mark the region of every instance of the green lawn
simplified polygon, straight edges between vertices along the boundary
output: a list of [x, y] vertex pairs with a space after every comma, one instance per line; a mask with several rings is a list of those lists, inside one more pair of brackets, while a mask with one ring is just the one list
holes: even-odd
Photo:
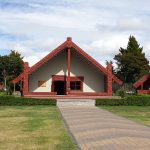
[[127, 117], [127, 118], [135, 121], [145, 125], [150, 126], [150, 106], [101, 106], [101, 108], [103, 108], [107, 110], [112, 112], [121, 116]]
[[39, 150], [72, 150], [76, 149], [76, 145], [74, 144], [65, 127], [61, 118], [60, 113], [57, 107], [53, 106], [10, 106], [5, 107], [1, 106], [0, 109], [0, 149], [7, 150]]

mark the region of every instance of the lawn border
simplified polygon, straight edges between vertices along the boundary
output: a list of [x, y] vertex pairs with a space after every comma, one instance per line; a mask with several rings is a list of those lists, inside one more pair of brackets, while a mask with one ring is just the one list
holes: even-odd
[[[147, 125], [142, 123], [136, 120], [129, 118], [127, 116], [124, 116], [112, 111], [109, 110], [104, 108], [104, 107], [118, 107], [118, 106], [98, 105], [98, 106], [96, 106], [98, 109], [101, 109], [105, 111], [108, 111], [108, 112], [113, 114], [119, 117], [124, 118], [124, 119], [127, 119], [135, 123], [139, 124], [147, 127], [150, 128], [150, 126]], [[128, 107], [128, 106], [123, 106], [123, 107]], [[136, 106], [136, 107], [140, 107], [140, 106]], [[146, 106], [142, 106], [142, 107], [146, 107]], [[122, 105], [120, 106], [119, 107], [122, 107]], [[132, 107], [132, 106], [129, 106], [129, 107]], [[134, 106], [133, 107], [134, 107]]]

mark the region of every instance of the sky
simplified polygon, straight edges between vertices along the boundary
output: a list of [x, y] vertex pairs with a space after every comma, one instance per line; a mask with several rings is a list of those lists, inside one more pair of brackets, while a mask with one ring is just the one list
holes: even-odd
[[135, 36], [137, 40], [143, 48], [147, 58], [150, 62], [150, 0], [0, 0], [0, 55], [5, 55], [10, 53], [10, 50], [16, 50], [24, 56], [24, 61], [28, 61], [31, 66], [37, 62], [55, 48], [65, 41], [67, 37], [72, 37], [73, 41], [104, 66], [107, 59], [108, 61], [113, 60], [114, 56], [119, 53], [119, 48], [121, 47], [126, 48], [129, 36], [131, 35]]

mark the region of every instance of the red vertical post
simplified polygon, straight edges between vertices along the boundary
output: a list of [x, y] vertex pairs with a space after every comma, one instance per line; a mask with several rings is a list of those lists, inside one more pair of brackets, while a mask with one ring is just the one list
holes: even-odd
[[143, 90], [143, 82], [141, 85], [141, 90]]
[[112, 63], [108, 64], [107, 68], [108, 72], [107, 77], [107, 92], [109, 96], [112, 96], [112, 64], [110, 64]]
[[23, 82], [24, 80], [23, 85], [23, 95], [27, 95], [29, 91], [29, 85], [28, 81], [29, 83], [28, 79], [29, 67], [28, 62], [25, 62], [24, 65], [24, 77]]
[[66, 92], [67, 95], [70, 94], [70, 68], [71, 54], [72, 40], [72, 38], [71, 37], [67, 37], [67, 49], [68, 47], [67, 54], [67, 68], [68, 72], [67, 79], [67, 86], [66, 89], [67, 87]]
[[67, 94], [70, 94], [70, 48], [68, 48], [68, 71], [67, 84]]

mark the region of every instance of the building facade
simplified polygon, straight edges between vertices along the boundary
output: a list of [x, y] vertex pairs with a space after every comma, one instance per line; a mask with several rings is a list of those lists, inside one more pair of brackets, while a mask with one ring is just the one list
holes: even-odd
[[50, 95], [48, 96], [57, 95], [73, 95], [100, 96], [112, 96], [112, 83], [115, 82], [122, 85], [122, 81], [115, 76], [112, 72], [112, 65], [110, 64], [105, 68], [89, 55], [73, 42], [70, 36], [67, 40], [30, 68], [27, 62], [24, 63], [24, 72], [12, 81], [14, 85], [14, 91], [15, 89], [15, 83], [20, 82], [23, 86], [23, 96], [36, 95]]
[[135, 85], [133, 85], [136, 90], [138, 94], [150, 94], [150, 73], [148, 74], [147, 74], [142, 77], [136, 82], [133, 84]]

